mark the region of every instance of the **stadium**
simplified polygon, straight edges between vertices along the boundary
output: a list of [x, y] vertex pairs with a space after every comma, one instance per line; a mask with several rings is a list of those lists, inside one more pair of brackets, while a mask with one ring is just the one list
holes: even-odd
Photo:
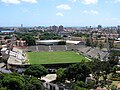
[[[53, 67], [56, 68], [61, 67], [65, 67], [71, 64], [78, 63], [80, 63], [82, 61], [88, 62], [92, 58], [99, 58], [98, 55], [99, 54], [101, 60], [105, 59], [106, 58], [108, 53], [104, 51], [101, 51], [101, 50], [89, 47], [87, 47], [84, 45], [79, 41], [66, 41], [67, 44], [65, 45], [58, 45], [56, 44], [62, 40], [43, 40], [38, 42], [41, 43], [35, 46], [28, 46], [27, 48], [23, 49], [13, 48], [13, 51], [10, 51], [9, 54], [10, 55], [8, 60], [8, 64], [11, 66], [28, 66], [34, 64], [41, 64], [49, 68]], [[8, 54], [8, 52], [6, 49], [5, 53]], [[71, 43], [73, 44], [68, 44]]]

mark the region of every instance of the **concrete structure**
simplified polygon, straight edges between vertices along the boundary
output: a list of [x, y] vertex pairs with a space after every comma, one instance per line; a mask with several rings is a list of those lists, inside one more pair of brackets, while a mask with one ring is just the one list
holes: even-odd
[[0, 72], [3, 73], [7, 73], [5, 74], [13, 73], [9, 70], [8, 70], [0, 68]]
[[58, 45], [60, 41], [61, 42], [66, 42], [66, 44], [71, 45], [75, 45], [82, 44], [83, 46], [83, 42], [79, 41], [66, 40], [36, 40], [36, 44], [39, 45]]
[[16, 40], [15, 43], [16, 46], [26, 46], [26, 41], [22, 40]]
[[82, 49], [83, 47], [83, 45], [54, 45], [50, 46], [42, 45], [38, 45], [36, 46], [29, 46], [27, 49], [27, 51], [37, 52], [48, 51], [67, 51], [76, 50], [80, 48]]
[[[120, 40], [116, 41], [114, 41], [114, 47], [116, 48], [120, 48]], [[119, 39], [120, 39], [120, 38], [119, 37]]]
[[87, 47], [83, 47], [78, 49], [80, 53], [81, 53], [89, 58], [95, 58], [101, 60], [101, 61], [108, 60], [108, 56], [110, 54], [106, 51], [103, 51], [99, 49], [95, 48]]
[[73, 90], [69, 87], [66, 87], [62, 85], [59, 85], [51, 83], [45, 83], [47, 82], [43, 83], [44, 87], [48, 89], [49, 90]]
[[16, 31], [13, 30], [0, 30], [1, 33], [12, 33]]
[[74, 45], [78, 45], [79, 44], [83, 45], [84, 43], [80, 41], [76, 41], [66, 40], [66, 44], [71, 45], [69, 44]]
[[59, 41], [60, 42], [65, 40], [36, 40], [36, 44], [39, 45], [58, 45]]
[[56, 80], [57, 76], [56, 74], [47, 74], [46, 76], [42, 77], [41, 76], [41, 80], [45, 80], [47, 82], [51, 82], [55, 80]]
[[13, 48], [13, 50], [9, 52], [10, 51], [6, 50], [5, 53], [10, 55], [9, 56], [7, 63], [10, 64], [21, 65], [25, 63], [26, 57], [22, 50], [15, 48]]

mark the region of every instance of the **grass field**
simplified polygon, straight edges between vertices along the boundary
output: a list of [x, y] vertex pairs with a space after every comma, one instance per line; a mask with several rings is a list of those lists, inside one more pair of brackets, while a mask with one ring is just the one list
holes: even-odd
[[72, 63], [81, 62], [82, 60], [89, 61], [83, 56], [78, 54], [78, 53], [70, 51], [62, 52], [64, 51], [60, 51], [58, 52], [27, 52], [27, 57], [29, 61], [30, 64], [49, 64], [64, 63]]

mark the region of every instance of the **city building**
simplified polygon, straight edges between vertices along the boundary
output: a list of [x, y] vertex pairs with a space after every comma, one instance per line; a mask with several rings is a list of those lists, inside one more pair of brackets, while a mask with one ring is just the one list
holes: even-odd
[[98, 25], [97, 29], [100, 30], [102, 29], [102, 25]]
[[58, 27], [54, 25], [53, 27], [52, 25], [52, 32], [57, 33], [58, 31]]
[[117, 28], [117, 32], [119, 35], [120, 37], [120, 25], [118, 25]]
[[64, 30], [64, 28], [61, 24], [58, 29], [58, 32], [60, 32]]

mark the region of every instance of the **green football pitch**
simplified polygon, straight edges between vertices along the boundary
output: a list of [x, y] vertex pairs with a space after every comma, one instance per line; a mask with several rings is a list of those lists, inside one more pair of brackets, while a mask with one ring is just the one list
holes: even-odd
[[83, 60], [88, 61], [88, 59], [87, 59], [82, 55], [81, 55], [78, 53], [71, 51], [59, 51], [57, 52], [27, 52], [27, 59], [28, 59], [30, 64], [51, 64], [66, 63], [74, 63], [81, 62]]

